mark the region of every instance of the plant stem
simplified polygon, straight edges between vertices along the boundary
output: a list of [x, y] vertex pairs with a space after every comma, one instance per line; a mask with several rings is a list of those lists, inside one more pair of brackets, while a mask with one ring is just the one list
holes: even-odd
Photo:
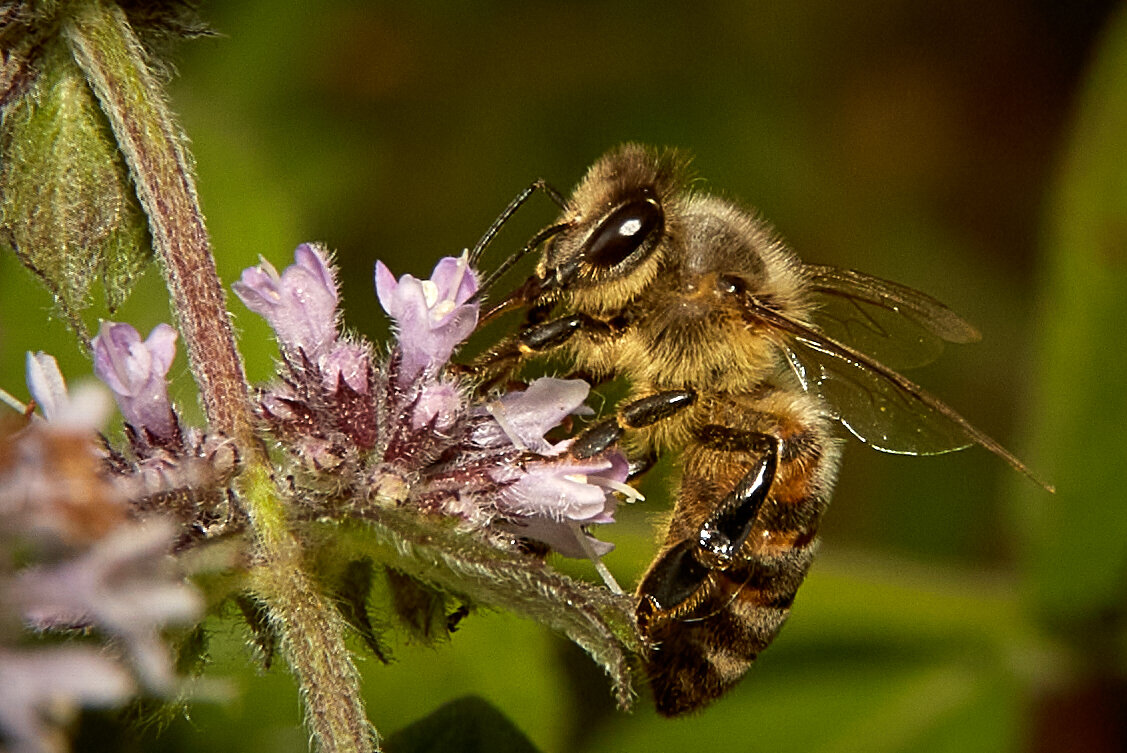
[[92, 1], [81, 8], [63, 25], [63, 34], [107, 116], [132, 177], [139, 201], [148, 218], [154, 249], [160, 261], [187, 350], [189, 363], [198, 385], [210, 426], [231, 436], [250, 453], [257, 453], [244, 373], [226, 309], [224, 293], [215, 268], [188, 157], [179, 128], [166, 105], [159, 86], [145, 64], [145, 54], [120, 8]]
[[[359, 689], [359, 677], [344, 639], [345, 627], [337, 609], [327, 601], [303, 568], [303, 552], [298, 542], [279, 519], [259, 526], [263, 554], [250, 573], [252, 589], [268, 606], [271, 622], [279, 634], [281, 649], [297, 679], [306, 709], [308, 725], [319, 742], [321, 750], [333, 753], [358, 753], [376, 749], [376, 733], [367, 720]], [[251, 468], [243, 477], [245, 495], [256, 500], [256, 508], [281, 509], [275, 485], [263, 468]], [[264, 498], [273, 498], [274, 504], [265, 504]]]

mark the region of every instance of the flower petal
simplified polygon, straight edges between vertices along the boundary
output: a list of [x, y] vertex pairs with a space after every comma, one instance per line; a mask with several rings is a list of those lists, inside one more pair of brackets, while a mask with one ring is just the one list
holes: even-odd
[[168, 397], [166, 376], [175, 354], [176, 331], [167, 325], [157, 325], [146, 341], [142, 341], [138, 332], [130, 324], [103, 322], [98, 335], [92, 340], [95, 373], [111, 390], [126, 421], [136, 429], [147, 429], [153, 436], [169, 439], [178, 435], [178, 426]]

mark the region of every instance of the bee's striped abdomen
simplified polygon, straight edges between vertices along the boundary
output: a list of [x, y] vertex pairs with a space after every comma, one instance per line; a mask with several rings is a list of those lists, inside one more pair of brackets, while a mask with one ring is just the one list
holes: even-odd
[[[759, 653], [771, 643], [787, 618], [793, 599], [809, 568], [817, 547], [816, 530], [828, 499], [838, 451], [826, 418], [809, 397], [775, 392], [752, 403], [723, 395], [705, 406], [696, 439], [684, 451], [681, 490], [664, 547], [639, 587], [639, 622], [654, 646], [646, 662], [658, 712], [672, 716], [698, 708], [717, 698], [742, 677]], [[746, 541], [731, 561], [713, 565], [694, 593], [677, 604], [656, 604], [647, 596], [670, 563], [664, 555], [693, 548], [702, 525], [762, 456], [756, 444], [739, 438], [767, 434], [780, 440], [776, 470], [767, 498], [759, 509]], [[695, 561], [709, 562], [707, 553], [696, 555]]]

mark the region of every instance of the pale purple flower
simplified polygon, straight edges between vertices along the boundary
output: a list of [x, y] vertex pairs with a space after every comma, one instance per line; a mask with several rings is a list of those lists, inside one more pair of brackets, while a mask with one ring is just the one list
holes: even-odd
[[395, 320], [400, 351], [399, 379], [410, 382], [425, 371], [432, 371], [446, 363], [457, 345], [472, 333], [477, 323], [479, 306], [475, 303], [467, 303], [477, 290], [478, 284], [466, 255], [459, 257], [445, 257], [439, 261], [428, 280], [420, 280], [407, 274], [397, 280], [383, 262], [376, 263], [375, 284], [381, 307]]
[[55, 647], [44, 649], [9, 651], [0, 650], [0, 729], [11, 753], [54, 753], [66, 749], [64, 733], [58, 728], [68, 723], [81, 707], [113, 706], [126, 702], [135, 692], [134, 683], [125, 668], [91, 647]]
[[464, 398], [454, 383], [443, 381], [433, 381], [424, 385], [420, 391], [412, 416], [412, 428], [418, 430], [430, 424], [436, 432], [444, 432], [452, 426], [462, 410]]
[[32, 397], [49, 425], [55, 428], [79, 431], [101, 429], [108, 417], [112, 405], [104, 388], [94, 383], [81, 384], [70, 394], [54, 357], [40, 351], [36, 353], [28, 352], [26, 362], [26, 382]]
[[30, 625], [41, 630], [74, 625], [91, 625], [121, 641], [146, 687], [167, 691], [173, 680], [168, 654], [157, 632], [165, 625], [190, 623], [201, 615], [203, 604], [198, 593], [162, 567], [176, 534], [173, 524], [162, 520], [149, 521], [121, 525], [76, 558], [51, 566], [26, 569], [17, 575], [9, 593]]
[[589, 459], [579, 460], [566, 457], [527, 462], [519, 467], [500, 467], [491, 474], [496, 482], [508, 484], [501, 489], [501, 504], [504, 510], [526, 517], [539, 516], [559, 521], [567, 519], [583, 523], [613, 523], [613, 499], [607, 491], [620, 489], [627, 477], [628, 465], [619, 452], [610, 452]]
[[69, 398], [65, 381], [54, 357], [41, 351], [35, 353], [27, 352], [25, 375], [26, 382], [33, 398], [41, 410], [45, 419], [50, 421], [58, 417], [64, 411]]
[[569, 415], [590, 413], [584, 404], [591, 387], [584, 380], [565, 380], [549, 377], [543, 377], [533, 381], [524, 391], [507, 393], [497, 400], [484, 405], [485, 409], [497, 422], [482, 424], [474, 433], [474, 441], [482, 446], [491, 447], [507, 441], [520, 449], [525, 449], [547, 456], [558, 455], [567, 445], [566, 441], [552, 446], [543, 436]]
[[313, 362], [326, 354], [337, 338], [337, 313], [338, 295], [335, 277], [323, 249], [313, 244], [301, 244], [294, 252], [295, 263], [279, 274], [269, 262], [263, 258], [258, 266], [245, 269], [239, 281], [233, 284], [234, 291], [248, 308], [266, 319], [283, 348], [296, 354], [300, 350]]
[[300, 420], [304, 415], [297, 410], [297, 398], [286, 385], [270, 389], [261, 395], [261, 406], [268, 417], [285, 422], [292, 422]]
[[336, 343], [329, 352], [318, 359], [317, 364], [322, 374], [322, 386], [332, 394], [337, 391], [341, 377], [354, 392], [367, 395], [370, 364], [369, 354], [365, 348], [356, 344], [342, 341]]
[[166, 376], [175, 356], [176, 331], [167, 324], [158, 324], [143, 342], [138, 332], [130, 324], [103, 322], [99, 334], [93, 341], [95, 374], [110, 388], [127, 423], [139, 430], [146, 429], [155, 437], [167, 439], [177, 436], [178, 429], [168, 396]]
[[497, 503], [499, 509], [514, 519], [513, 529], [523, 536], [542, 541], [566, 556], [599, 556], [610, 550], [611, 545], [596, 540], [580, 530], [581, 525], [613, 523], [616, 500], [612, 493], [616, 491], [638, 499], [638, 493], [625, 484], [629, 466], [621, 452], [613, 450], [582, 460], [563, 455], [573, 440], [551, 444], [543, 436], [569, 415], [587, 412], [584, 405], [590, 386], [582, 380], [564, 380], [546, 377], [533, 381], [524, 392], [509, 393], [484, 407], [496, 423], [484, 423], [475, 430], [472, 440], [480, 446], [492, 448], [507, 443], [542, 456], [544, 460], [528, 460], [522, 463], [498, 466], [490, 471], [490, 478], [500, 486]]
[[533, 517], [514, 520], [507, 528], [524, 539], [531, 539], [546, 544], [555, 552], [563, 556], [573, 558], [595, 558], [604, 556], [614, 549], [614, 544], [597, 539], [581, 529], [577, 530], [566, 521], [558, 521], [542, 517]]
[[613, 549], [613, 544], [601, 541], [588, 534], [583, 528], [588, 525], [613, 523], [617, 500], [610, 492], [617, 491], [632, 499], [641, 499], [640, 495], [625, 483], [628, 473], [626, 458], [615, 449], [585, 461], [565, 457], [527, 463], [523, 467], [494, 473], [494, 478], [500, 482], [516, 478], [499, 491], [498, 508], [513, 515], [511, 529], [523, 537], [537, 540], [547, 544], [559, 554], [570, 557], [597, 559]]

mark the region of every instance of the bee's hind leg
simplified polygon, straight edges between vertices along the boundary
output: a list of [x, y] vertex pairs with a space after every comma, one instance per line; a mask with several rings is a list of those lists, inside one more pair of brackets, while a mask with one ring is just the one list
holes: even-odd
[[727, 569], [742, 548], [771, 489], [778, 465], [779, 442], [769, 435], [747, 432], [745, 441], [747, 450], [758, 454], [735, 487], [716, 505], [715, 509], [695, 531], [659, 556], [651, 566], [638, 588], [639, 599], [638, 612], [639, 623], [644, 629], [656, 618], [667, 620], [679, 619], [708, 596], [710, 573]]

